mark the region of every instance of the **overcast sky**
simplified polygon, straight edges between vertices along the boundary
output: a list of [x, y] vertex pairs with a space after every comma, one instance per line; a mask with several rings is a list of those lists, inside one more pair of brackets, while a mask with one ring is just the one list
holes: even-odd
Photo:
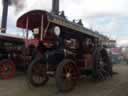
[[[73, 19], [78, 19], [82, 18], [83, 21], [86, 27], [91, 28], [94, 30], [96, 30], [103, 34], [104, 34], [112, 38], [117, 40], [118, 44], [128, 44], [128, 5], [128, 0], [60, 0], [60, 11], [63, 10], [64, 10], [66, 15], [68, 19], [72, 20]], [[8, 26], [8, 33], [13, 31], [16, 30], [15, 23], [17, 18], [22, 14], [30, 10], [37, 9], [42, 9], [44, 10], [51, 11], [51, 8], [52, 0], [26, 0], [25, 3], [25, 8], [21, 10], [18, 13], [16, 12], [14, 7], [9, 7]], [[1, 17], [2, 10], [2, 5], [0, 5], [0, 15]], [[1, 18], [0, 19], [1, 21]]]

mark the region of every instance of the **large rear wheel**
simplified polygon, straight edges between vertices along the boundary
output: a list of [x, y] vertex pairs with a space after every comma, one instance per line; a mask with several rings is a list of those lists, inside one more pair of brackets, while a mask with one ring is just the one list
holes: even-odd
[[100, 80], [105, 80], [112, 77], [112, 64], [108, 55], [107, 51], [104, 49], [101, 50], [97, 50], [97, 52], [95, 52], [94, 57], [95, 60], [94, 61], [95, 66], [94, 71], [95, 69], [94, 73], [95, 71], [95, 77], [94, 75], [95, 79]]
[[40, 59], [35, 59], [29, 66], [27, 72], [27, 79], [28, 83], [35, 87], [39, 87], [45, 85], [46, 84], [48, 80], [47, 71], [47, 66], [46, 68], [47, 65], [43, 63], [44, 62]]
[[63, 92], [67, 92], [70, 91], [75, 87], [77, 79], [79, 78], [77, 78], [78, 76], [78, 71], [75, 65], [75, 61], [74, 63], [73, 61], [69, 59], [66, 59], [62, 61], [58, 66], [56, 72], [56, 77], [55, 75], [56, 79], [56, 84], [59, 90], [59, 91]]

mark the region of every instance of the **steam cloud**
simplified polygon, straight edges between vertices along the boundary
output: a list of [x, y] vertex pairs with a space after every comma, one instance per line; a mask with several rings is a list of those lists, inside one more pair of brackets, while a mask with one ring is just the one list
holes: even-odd
[[[18, 12], [22, 10], [25, 6], [25, 0], [9, 0], [9, 6], [14, 6], [16, 10], [16, 12]], [[6, 2], [6, 0], [2, 0], [2, 3]]]

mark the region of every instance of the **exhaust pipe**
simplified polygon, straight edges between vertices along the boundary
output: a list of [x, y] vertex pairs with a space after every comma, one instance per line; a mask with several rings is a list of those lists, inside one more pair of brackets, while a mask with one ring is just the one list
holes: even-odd
[[6, 33], [7, 23], [8, 10], [9, 0], [3, 0], [3, 10], [2, 17], [1, 28], [5, 30], [1, 30], [2, 33]]
[[52, 0], [52, 13], [56, 15], [60, 14], [59, 13], [59, 0]]

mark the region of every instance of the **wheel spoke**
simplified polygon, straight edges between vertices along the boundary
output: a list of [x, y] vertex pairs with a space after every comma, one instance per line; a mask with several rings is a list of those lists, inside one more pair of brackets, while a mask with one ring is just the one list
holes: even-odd
[[4, 67], [3, 64], [0, 64], [0, 72], [3, 72], [4, 71]]
[[64, 69], [66, 73], [69, 72], [70, 72], [70, 64], [65, 64]]
[[100, 80], [104, 80], [104, 76], [102, 72], [99, 72], [99, 77], [98, 75], [99, 79]]

